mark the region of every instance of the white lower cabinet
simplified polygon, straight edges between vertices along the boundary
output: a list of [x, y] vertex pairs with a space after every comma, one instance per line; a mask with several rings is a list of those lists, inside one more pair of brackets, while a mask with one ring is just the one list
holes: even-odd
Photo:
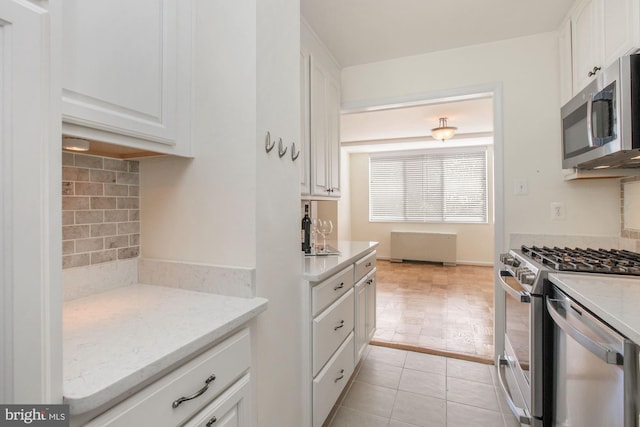
[[320, 373], [315, 378], [313, 382], [313, 427], [321, 427], [337, 400], [352, 374], [355, 366], [353, 357], [354, 351], [354, 334], [352, 332]]
[[[161, 426], [179, 426], [191, 418], [190, 426], [205, 425], [214, 417], [225, 422], [212, 421], [211, 426], [250, 426], [248, 413], [250, 406], [248, 402], [249, 372], [251, 357], [249, 329], [244, 329], [138, 392], [90, 421], [85, 425], [94, 427], [101, 426], [124, 427], [148, 425]], [[206, 420], [200, 423], [201, 418]]]
[[240, 427], [249, 425], [250, 389], [250, 375], [247, 374], [238, 381], [191, 420], [185, 424], [185, 427]]
[[375, 275], [376, 251], [369, 252], [352, 262], [344, 264], [340, 270], [332, 276], [320, 282], [306, 282], [305, 322], [308, 326], [307, 333], [309, 338], [304, 340], [308, 344], [303, 353], [307, 359], [305, 366], [305, 375], [309, 380], [307, 393], [309, 393], [307, 423], [315, 427], [321, 427], [327, 418], [353, 373], [375, 331]]
[[371, 272], [361, 279], [355, 286], [355, 294], [356, 301], [355, 314], [356, 318], [355, 323], [355, 340], [356, 344], [355, 351], [355, 360], [357, 361], [361, 359], [366, 347], [373, 337], [375, 332], [376, 318], [376, 272], [375, 268]]

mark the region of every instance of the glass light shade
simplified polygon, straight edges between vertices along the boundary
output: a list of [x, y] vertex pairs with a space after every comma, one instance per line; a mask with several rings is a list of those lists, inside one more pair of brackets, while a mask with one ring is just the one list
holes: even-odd
[[79, 138], [69, 137], [64, 136], [62, 140], [62, 148], [66, 150], [72, 151], [85, 152], [89, 150], [90, 144], [88, 140]]
[[432, 138], [443, 141], [451, 138], [454, 136], [457, 129], [456, 127], [451, 127], [447, 126], [447, 118], [445, 117], [439, 119], [439, 126], [431, 130]]

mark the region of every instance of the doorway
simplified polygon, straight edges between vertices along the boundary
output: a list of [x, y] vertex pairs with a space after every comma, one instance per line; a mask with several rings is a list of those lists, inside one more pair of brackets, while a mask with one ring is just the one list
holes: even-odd
[[[348, 189], [338, 205], [341, 239], [378, 241], [378, 313], [380, 321], [374, 343], [389, 346], [448, 355], [457, 354], [465, 358], [490, 362], [493, 358], [495, 340], [493, 336], [495, 309], [493, 261], [503, 238], [501, 209], [494, 208], [502, 205], [502, 126], [501, 85], [493, 87], [473, 88], [438, 97], [425, 96], [374, 102], [364, 105], [343, 106], [342, 135], [342, 169]], [[487, 171], [489, 188], [487, 221], [483, 224], [467, 224], [463, 222], [403, 221], [377, 221], [370, 216], [369, 159], [372, 153], [395, 151], [464, 149], [473, 146], [485, 146], [490, 154]], [[390, 263], [390, 231], [419, 231], [455, 233], [458, 237], [457, 266], [448, 267], [428, 262]], [[447, 117], [449, 126], [457, 127], [455, 137], [445, 141], [435, 141], [429, 134], [441, 117]]]

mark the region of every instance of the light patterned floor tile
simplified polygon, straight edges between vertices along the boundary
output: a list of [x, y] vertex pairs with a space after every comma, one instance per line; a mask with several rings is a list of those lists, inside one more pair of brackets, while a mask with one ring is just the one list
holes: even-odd
[[444, 375], [427, 372], [417, 371], [408, 369], [404, 369], [401, 378], [398, 390], [420, 394], [441, 399], [446, 399], [446, 378]]
[[417, 426], [424, 427], [445, 427], [446, 423], [446, 401], [441, 399], [402, 391], [398, 391], [392, 413], [391, 419]]
[[349, 392], [342, 403], [342, 406], [380, 417], [389, 418], [392, 410], [396, 395], [396, 390], [355, 381], [352, 386]]
[[344, 407], [340, 407], [330, 427], [387, 427], [389, 419], [385, 418]]
[[504, 427], [504, 422], [501, 413], [498, 412], [448, 401], [447, 404], [447, 427]]

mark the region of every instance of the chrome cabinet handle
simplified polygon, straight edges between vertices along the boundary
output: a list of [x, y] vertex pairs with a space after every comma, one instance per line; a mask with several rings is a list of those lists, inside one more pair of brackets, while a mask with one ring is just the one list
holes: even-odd
[[334, 382], [335, 383], [336, 383], [340, 380], [344, 378], [344, 369], [341, 369], [340, 372], [340, 376], [335, 379]]
[[592, 77], [592, 76], [596, 75], [597, 72], [601, 70], [601, 67], [595, 66], [594, 66], [592, 70], [588, 72], [588, 77]]
[[344, 320], [341, 320], [338, 325], [339, 326], [334, 327], [334, 331], [336, 331], [341, 328], [344, 327]]
[[213, 417], [206, 423], [206, 427], [211, 427], [216, 421], [217, 423], [217, 419], [215, 416]]
[[498, 379], [506, 401], [510, 409], [515, 416], [521, 424], [525, 424], [530, 425], [532, 420], [530, 415], [525, 408], [521, 408], [516, 406], [510, 394], [507, 389], [505, 380], [503, 378], [502, 369], [509, 366], [509, 362], [503, 355], [499, 355], [498, 358], [499, 363], [497, 368], [498, 370]]
[[334, 291], [336, 291], [343, 288], [344, 286], [344, 282], [341, 282], [341, 283], [337, 285], [334, 287]]
[[185, 397], [181, 397], [173, 402], [172, 406], [174, 409], [181, 405], [183, 402], [191, 400], [196, 398], [200, 396], [205, 393], [208, 389], [210, 383], [216, 379], [216, 375], [212, 375], [205, 380], [205, 386], [193, 394]]
[[[569, 336], [586, 349], [608, 364], [617, 365], [623, 365], [624, 361], [623, 355], [608, 347], [591, 339], [576, 328], [559, 312], [558, 308], [566, 304], [570, 304], [567, 300], [553, 299], [546, 297], [546, 305], [549, 313], [556, 324]], [[569, 312], [564, 306], [565, 312]]]
[[370, 279], [366, 281], [367, 285], [371, 285], [373, 283], [373, 279]]
[[364, 266], [366, 267], [370, 267], [373, 265], [371, 264], [373, 263], [369, 262]]
[[273, 149], [275, 145], [275, 141], [272, 142], [271, 139], [270, 133], [268, 130], [265, 137], [265, 149], [268, 154], [272, 149]]

